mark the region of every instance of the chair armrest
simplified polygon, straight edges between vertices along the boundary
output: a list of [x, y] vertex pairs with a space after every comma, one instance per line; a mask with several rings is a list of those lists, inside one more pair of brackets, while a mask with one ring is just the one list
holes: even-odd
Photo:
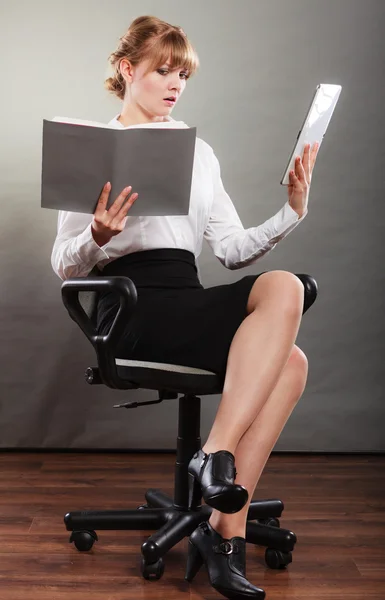
[[[132, 314], [137, 301], [137, 291], [134, 283], [128, 277], [120, 276], [109, 276], [111, 277], [79, 278], [71, 278], [64, 281], [61, 287], [62, 299], [65, 306], [71, 318], [77, 323], [94, 347], [100, 344], [111, 349], [115, 347], [120, 335]], [[98, 335], [93, 323], [80, 304], [79, 297], [79, 292], [95, 292], [99, 293], [108, 292], [114, 292], [118, 295], [120, 305], [118, 311], [107, 335], [102, 336]]]
[[[99, 277], [72, 278], [65, 280], [61, 286], [62, 300], [71, 318], [76, 322], [93, 346], [97, 355], [99, 370], [102, 381], [110, 387], [121, 389], [131, 389], [135, 387], [128, 382], [124, 382], [118, 377], [115, 360], [115, 350], [120, 337], [134, 310], [137, 300], [137, 290], [132, 280], [123, 276], [117, 276]], [[114, 292], [118, 295], [120, 306], [107, 335], [98, 335], [93, 323], [80, 304], [79, 297], [79, 292]]]

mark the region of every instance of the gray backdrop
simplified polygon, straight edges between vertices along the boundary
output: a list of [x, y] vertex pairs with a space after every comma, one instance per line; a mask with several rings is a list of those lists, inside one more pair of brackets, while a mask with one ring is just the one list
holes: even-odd
[[[232, 282], [246, 275], [276, 269], [313, 274], [319, 285], [319, 299], [303, 318], [297, 342], [309, 358], [309, 375], [306, 389], [274, 449], [280, 451], [385, 451], [383, 374], [385, 334], [383, 248], [385, 208], [384, 193], [384, 49], [385, 5], [383, 0], [302, 0], [184, 1], [111, 0], [108, 6], [100, 0], [1, 3], [0, 36], [1, 76], [1, 298], [0, 447], [115, 448], [175, 448], [177, 418], [177, 400], [128, 411], [111, 408], [118, 401], [154, 399], [157, 393], [143, 390], [124, 392], [86, 385], [83, 376], [86, 366], [94, 363], [94, 351], [62, 305], [59, 279], [51, 270], [50, 255], [56, 232], [57, 211], [40, 209], [42, 121], [60, 115], [108, 122], [121, 109], [121, 102], [103, 90], [103, 81], [110, 72], [106, 59], [134, 17], [150, 13], [184, 28], [200, 56], [201, 69], [191, 80], [172, 116], [198, 128], [198, 135], [212, 145], [220, 161], [224, 184], [238, 211], [245, 227], [255, 226], [275, 214], [287, 200], [287, 190], [278, 183], [317, 83], [341, 83], [342, 93], [317, 160], [310, 193], [309, 213], [302, 224], [256, 265], [235, 272], [225, 269], [205, 243], [199, 262], [202, 284], [209, 286]], [[207, 435], [221, 397], [207, 396], [202, 399], [202, 438]]]

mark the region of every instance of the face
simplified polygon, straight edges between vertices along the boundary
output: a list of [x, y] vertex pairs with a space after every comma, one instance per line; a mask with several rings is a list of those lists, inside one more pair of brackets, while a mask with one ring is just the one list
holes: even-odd
[[[157, 116], [161, 117], [169, 115], [185, 89], [188, 73], [185, 69], [180, 68], [171, 70], [167, 61], [157, 69], [145, 74], [149, 64], [148, 59], [133, 68], [124, 58], [121, 62], [121, 71], [127, 83], [125, 100], [127, 103], [136, 105], [142, 111], [150, 116]], [[173, 96], [177, 99], [171, 104], [163, 99]]]

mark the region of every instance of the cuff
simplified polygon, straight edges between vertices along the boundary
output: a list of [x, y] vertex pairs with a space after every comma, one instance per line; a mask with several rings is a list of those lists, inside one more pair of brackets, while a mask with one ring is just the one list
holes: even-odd
[[82, 233], [77, 236], [76, 241], [76, 251], [81, 261], [85, 263], [92, 263], [96, 264], [100, 261], [110, 257], [105, 250], [108, 246], [109, 242], [100, 248], [93, 238], [91, 227], [91, 222], [87, 227]]
[[306, 207], [304, 214], [300, 217], [294, 209], [290, 205], [288, 200], [280, 211], [273, 217], [274, 238], [277, 238], [277, 241], [286, 235], [296, 227], [306, 216], [309, 210]]

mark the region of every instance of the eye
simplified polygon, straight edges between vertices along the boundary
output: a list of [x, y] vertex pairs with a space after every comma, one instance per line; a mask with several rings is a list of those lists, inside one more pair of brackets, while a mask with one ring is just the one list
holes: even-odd
[[[161, 74], [162, 75], [166, 74], [169, 72], [165, 69], [157, 69], [157, 72]], [[184, 72], [183, 72], [179, 75], [183, 75], [185, 77], [186, 81], [189, 77], [188, 73]]]

